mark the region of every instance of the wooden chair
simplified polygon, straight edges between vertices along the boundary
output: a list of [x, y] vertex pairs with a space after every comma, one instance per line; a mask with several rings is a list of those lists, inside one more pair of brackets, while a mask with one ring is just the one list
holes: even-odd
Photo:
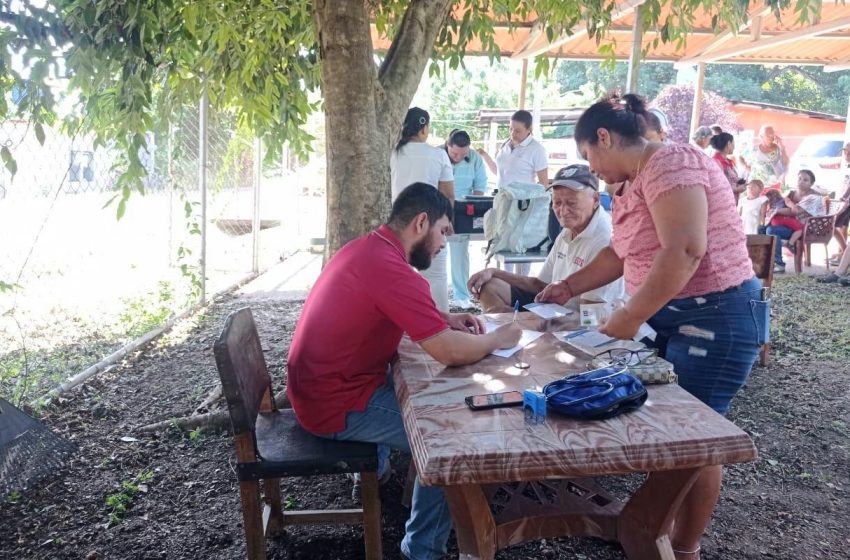
[[807, 267], [811, 267], [811, 245], [818, 243], [824, 244], [826, 257], [826, 270], [830, 270], [828, 250], [828, 245], [833, 238], [836, 218], [846, 203], [834, 204], [827, 200], [826, 207], [827, 215], [815, 217], [811, 217], [806, 220], [803, 236], [797, 243], [794, 260], [796, 273], [801, 274], [804, 254]]
[[[747, 250], [752, 263], [755, 276], [761, 280], [764, 287], [772, 289], [774, 256], [776, 237], [771, 235], [747, 235]], [[762, 346], [759, 356], [759, 365], [763, 366], [767, 366], [769, 362], [769, 348], [770, 344], [767, 343]]]
[[[229, 314], [222, 332], [214, 347], [216, 361], [232, 424], [237, 457], [237, 468], [247, 548], [248, 560], [262, 560], [266, 558], [264, 537], [281, 532], [287, 524], [332, 523], [363, 523], [367, 560], [381, 560], [382, 554], [380, 503], [378, 489], [376, 445], [367, 443], [334, 441], [317, 437], [301, 429], [292, 410], [279, 410], [274, 403], [271, 380], [250, 309], [244, 308]], [[324, 475], [357, 472], [361, 474], [362, 509], [291, 511], [282, 510], [279, 479], [283, 477]], [[260, 480], [262, 480], [266, 503], [261, 509]]]

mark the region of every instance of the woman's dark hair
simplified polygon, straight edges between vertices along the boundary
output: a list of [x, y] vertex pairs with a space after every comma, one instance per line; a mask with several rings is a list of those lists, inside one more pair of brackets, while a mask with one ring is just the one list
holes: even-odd
[[527, 128], [531, 128], [533, 123], [533, 119], [532, 115], [529, 111], [523, 110], [518, 110], [511, 116], [511, 120], [517, 122], [522, 123]]
[[388, 223], [393, 227], [401, 229], [405, 227], [417, 216], [423, 212], [427, 214], [430, 226], [443, 216], [447, 216], [451, 220], [453, 216], [452, 211], [451, 201], [434, 186], [426, 183], [418, 182], [405, 187], [394, 201]]
[[710, 141], [710, 145], [717, 151], [721, 151], [725, 149], [729, 143], [734, 141], [734, 137], [730, 133], [722, 132], [713, 136]]
[[576, 143], [584, 142], [594, 145], [598, 142], [597, 131], [601, 127], [620, 136], [629, 144], [636, 143], [643, 137], [647, 127], [647, 104], [645, 98], [635, 94], [620, 95], [615, 93], [605, 97], [587, 109], [581, 116], [575, 126], [574, 137]]
[[809, 178], [812, 185], [814, 185], [816, 180], [814, 173], [811, 170], [807, 169], [801, 169], [798, 174], [798, 175], [803, 174], [807, 175]]
[[403, 123], [399, 142], [397, 144], [395, 149], [398, 150], [410, 141], [410, 139], [418, 134], [424, 126], [428, 125], [430, 121], [429, 113], [423, 109], [417, 107], [413, 107], [408, 110]]
[[465, 130], [454, 129], [449, 135], [447, 140], [447, 144], [451, 146], [456, 146], [462, 148], [469, 146], [471, 144], [471, 140], [469, 135]]

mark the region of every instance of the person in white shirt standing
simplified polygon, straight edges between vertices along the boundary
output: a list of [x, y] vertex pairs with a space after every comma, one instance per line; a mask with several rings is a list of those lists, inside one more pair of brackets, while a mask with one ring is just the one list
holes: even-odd
[[[421, 182], [433, 185], [451, 201], [455, 200], [452, 165], [445, 150], [427, 144], [430, 119], [428, 112], [418, 107], [413, 107], [408, 110], [403, 123], [399, 141], [392, 153], [390, 159], [392, 202], [400, 192], [412, 183]], [[449, 311], [447, 264], [447, 251], [440, 251], [433, 259], [430, 267], [421, 273], [429, 282], [433, 298], [439, 310], [445, 312]]]
[[[533, 119], [531, 113], [525, 110], [518, 110], [511, 116], [510, 125], [510, 137], [501, 147], [494, 161], [485, 150], [479, 148], [478, 152], [492, 173], [497, 174], [497, 187], [501, 188], [513, 182], [530, 183], [539, 183], [545, 188], [549, 188], [548, 173], [548, 158], [545, 148], [532, 137], [532, 125]], [[528, 274], [530, 264], [525, 264], [520, 267], [522, 274]]]
[[548, 160], [545, 148], [532, 137], [532, 115], [528, 111], [519, 110], [512, 115], [510, 123], [510, 138], [502, 146], [494, 161], [488, 153], [482, 149], [477, 150], [492, 172], [497, 174], [498, 178], [497, 182], [498, 188], [514, 182], [533, 183], [537, 182], [548, 188]]
[[[550, 283], [558, 282], [587, 265], [605, 248], [610, 245], [612, 228], [611, 216], [599, 205], [598, 181], [586, 165], [574, 164], [559, 170], [552, 183], [554, 211], [563, 229], [557, 238], [540, 273], [535, 277], [511, 273], [493, 268], [488, 268], [475, 274], [469, 279], [468, 286], [471, 292], [477, 295], [485, 313], [509, 312], [517, 300], [521, 306], [533, 302], [536, 295]], [[581, 295], [586, 298], [611, 302], [624, 297], [624, 285], [622, 277], [613, 282]]]

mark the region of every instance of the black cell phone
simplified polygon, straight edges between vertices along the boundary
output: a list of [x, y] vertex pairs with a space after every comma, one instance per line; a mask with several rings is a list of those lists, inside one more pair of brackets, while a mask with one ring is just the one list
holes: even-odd
[[517, 391], [511, 391], [507, 392], [469, 396], [465, 398], [466, 404], [473, 410], [482, 410], [505, 407], [520, 406], [523, 404], [523, 396], [521, 392]]

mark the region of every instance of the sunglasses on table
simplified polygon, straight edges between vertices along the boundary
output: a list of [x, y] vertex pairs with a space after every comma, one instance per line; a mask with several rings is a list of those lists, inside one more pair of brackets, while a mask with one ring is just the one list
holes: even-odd
[[622, 348], [614, 348], [602, 352], [593, 356], [594, 359], [602, 359], [609, 362], [613, 365], [623, 367], [654, 363], [658, 357], [657, 349], [643, 348], [644, 349], [633, 350]]

